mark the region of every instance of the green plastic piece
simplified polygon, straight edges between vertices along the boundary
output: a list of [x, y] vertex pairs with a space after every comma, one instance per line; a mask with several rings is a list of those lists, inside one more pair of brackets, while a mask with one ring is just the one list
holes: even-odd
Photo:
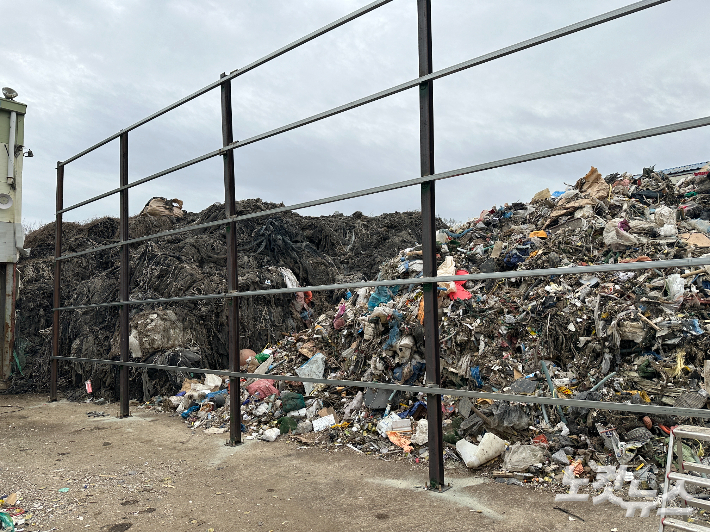
[[306, 407], [304, 397], [300, 394], [286, 391], [281, 394], [282, 406], [283, 411], [286, 413], [296, 410], [299, 410]]
[[297, 423], [296, 419], [292, 417], [284, 416], [279, 421], [279, 429], [282, 435], [294, 431], [297, 427]]
[[14, 532], [15, 530], [13, 521], [10, 515], [4, 512], [0, 512], [0, 525], [2, 525], [2, 528], [0, 528], [0, 532]]

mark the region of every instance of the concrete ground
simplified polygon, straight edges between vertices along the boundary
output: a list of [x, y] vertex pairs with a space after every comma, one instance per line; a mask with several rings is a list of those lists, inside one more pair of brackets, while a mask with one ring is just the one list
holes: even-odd
[[[18, 531], [91, 530], [112, 532], [167, 531], [372, 531], [536, 531], [604, 531], [633, 532], [658, 530], [658, 518], [626, 518], [622, 509], [607, 503], [595, 507], [592, 503], [555, 503], [554, 494], [525, 487], [497, 483], [468, 472], [448, 475], [452, 488], [441, 494], [422, 489], [428, 477], [426, 466], [362, 455], [347, 448], [335, 453], [301, 446], [282, 438], [273, 443], [249, 441], [238, 447], [225, 447], [225, 435], [208, 435], [190, 430], [179, 418], [137, 410], [130, 419], [116, 419], [116, 406], [63, 402], [46, 403], [46, 397], [0, 395], [0, 497], [18, 491], [21, 498], [17, 504], [31, 515]], [[88, 411], [105, 411], [110, 417], [87, 417]], [[585, 521], [574, 519], [553, 507], [565, 508]]]

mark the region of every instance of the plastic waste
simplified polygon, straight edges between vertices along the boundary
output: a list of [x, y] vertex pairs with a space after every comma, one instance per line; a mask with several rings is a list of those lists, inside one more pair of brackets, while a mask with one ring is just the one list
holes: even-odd
[[426, 445], [428, 442], [428, 422], [425, 418], [417, 422], [416, 430], [414, 434], [411, 439], [411, 443], [418, 445]]
[[479, 366], [475, 366], [470, 369], [470, 371], [471, 377], [477, 387], [481, 387], [485, 384], [484, 383], [480, 375], [480, 368]]
[[15, 530], [14, 523], [12, 517], [8, 514], [4, 512], [0, 512], [0, 532], [14, 532]]
[[526, 430], [531, 423], [530, 418], [520, 406], [512, 405], [510, 403], [498, 402], [493, 405], [494, 414], [491, 420], [493, 423], [494, 427], [501, 427], [512, 428], [516, 430]]
[[298, 422], [292, 417], [286, 416], [281, 418], [279, 422], [279, 428], [280, 434], [286, 434], [290, 432], [294, 432], [298, 427]]
[[503, 466], [506, 470], [516, 472], [525, 471], [531, 466], [545, 461], [545, 452], [543, 448], [533, 445], [522, 445], [518, 443], [509, 448], [505, 454]]
[[185, 410], [180, 414], [183, 419], [187, 419], [192, 413], [198, 411], [200, 407], [199, 405], [194, 405]]
[[204, 383], [205, 385], [210, 387], [211, 388], [219, 388], [222, 384], [222, 380], [220, 376], [212, 374], [206, 374]]
[[392, 413], [387, 416], [382, 418], [378, 423], [376, 428], [378, 432], [382, 437], [386, 437], [387, 433], [392, 430], [393, 423], [401, 419], [397, 414]]
[[666, 225], [676, 225], [676, 214], [675, 210], [667, 206], [663, 205], [655, 209], [654, 216], [654, 220], [657, 226], [662, 227]]
[[287, 413], [289, 417], [301, 419], [306, 418], [307, 414], [307, 410], [306, 408], [302, 408], [298, 410], [293, 410]]
[[619, 225], [624, 220], [620, 219], [613, 219], [606, 223], [603, 233], [603, 240], [606, 245], [622, 245], [620, 246], [634, 245], [638, 244], [638, 239], [633, 235], [623, 230]]
[[281, 395], [282, 407], [283, 411], [286, 413], [293, 411], [299, 410], [306, 407], [305, 401], [303, 395], [293, 392], [286, 391]]
[[659, 230], [659, 235], [663, 237], [672, 237], [677, 235], [678, 233], [677, 227], [673, 224], [669, 224], [662, 226]]
[[393, 431], [387, 432], [387, 436], [391, 442], [403, 449], [405, 453], [410, 453], [413, 451], [413, 447], [411, 445], [411, 439], [404, 435], [399, 432]]
[[330, 415], [319, 417], [313, 420], [312, 424], [314, 432], [320, 432], [327, 429], [336, 424], [335, 420], [334, 415], [330, 414]]
[[361, 409], [363, 404], [364, 398], [362, 391], [359, 391], [353, 399], [346, 407], [344, 411], [344, 419], [350, 419], [353, 414]]
[[240, 366], [245, 368], [248, 364], [250, 359], [256, 356], [256, 354], [253, 350], [249, 349], [241, 349], [240, 352]]
[[370, 311], [374, 310], [378, 306], [383, 303], [386, 303], [392, 300], [394, 296], [398, 293], [400, 286], [396, 285], [394, 286], [378, 286], [372, 294], [369, 299], [367, 304]]
[[561, 436], [565, 436], [565, 437], [569, 435], [570, 431], [566, 424], [562, 422], [561, 422], [556, 425], [555, 429], [561, 431]]
[[259, 379], [247, 387], [247, 391], [248, 391], [250, 395], [258, 395], [262, 400], [272, 395], [279, 395], [279, 391], [274, 386], [274, 380], [268, 379]]
[[674, 301], [681, 300], [684, 294], [685, 288], [684, 289], [685, 283], [680, 274], [672, 274], [667, 277], [666, 282], [666, 286], [668, 293], [668, 298]]
[[[322, 353], [316, 353], [314, 356], [300, 367], [295, 370], [298, 376], [309, 378], [323, 378], [325, 367], [325, 355]], [[315, 384], [310, 382], [303, 382], [306, 395], [310, 395], [314, 388]]]
[[407, 362], [411, 356], [411, 352], [415, 345], [415, 340], [413, 336], [409, 335], [402, 336], [397, 342], [396, 345], [397, 352], [399, 356], [399, 361], [403, 363]]
[[411, 361], [402, 366], [397, 366], [393, 371], [393, 377], [398, 381], [405, 384], [411, 384], [418, 379], [425, 372], [426, 366], [425, 362]]
[[501, 455], [505, 450], [506, 446], [506, 442], [489, 431], [484, 436], [479, 445], [475, 445], [464, 439], [460, 440], [456, 443], [456, 449], [459, 454], [468, 468], [478, 468], [483, 464]]
[[561, 465], [568, 466], [570, 463], [570, 461], [565, 450], [561, 449], [553, 454], [551, 458], [553, 462]]
[[710, 221], [701, 219], [692, 219], [687, 221], [688, 224], [695, 229], [701, 232], [707, 233], [710, 232]]
[[[454, 281], [456, 288], [455, 292], [450, 293], [449, 296], [450, 300], [459, 299], [466, 300], [471, 298], [472, 294], [465, 289], [464, 285], [467, 281]], [[467, 275], [469, 272], [466, 270], [461, 269], [456, 271], [456, 275]]]
[[265, 430], [261, 436], [261, 439], [266, 440], [264, 441], [272, 442], [276, 440], [277, 438], [281, 433], [279, 428], [271, 428], [273, 429], [269, 429]]
[[313, 425], [311, 421], [306, 420], [298, 423], [297, 428], [294, 432], [297, 434], [304, 434], [309, 433], [313, 431]]
[[614, 427], [606, 427], [600, 423], [596, 423], [596, 427], [600, 435], [604, 441], [604, 444], [607, 449], [613, 452], [616, 458], [622, 463], [628, 463], [628, 461], [622, 462], [624, 455], [624, 450], [621, 445], [622, 443], [619, 438], [617, 431]]
[[259, 417], [271, 411], [271, 405], [267, 403], [263, 403], [258, 406], [254, 412], [255, 416]]
[[[445, 258], [443, 263], [438, 267], [437, 272], [437, 276], [455, 276], [456, 270], [454, 258], [450, 255]], [[443, 288], [447, 293], [456, 292], [456, 286], [454, 282], [439, 282], [437, 287]]]

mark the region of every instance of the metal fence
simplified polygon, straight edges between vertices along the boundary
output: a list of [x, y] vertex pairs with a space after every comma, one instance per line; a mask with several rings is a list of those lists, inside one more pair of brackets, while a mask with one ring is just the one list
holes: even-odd
[[[417, 0], [419, 77], [371, 95], [241, 141], [234, 141], [232, 126], [231, 81], [263, 64], [382, 6], [393, 0], [378, 0], [240, 69], [221, 75], [220, 79], [109, 137], [57, 165], [56, 228], [50, 399], [56, 401], [59, 360], [119, 366], [120, 417], [129, 416], [128, 367], [218, 374], [232, 377], [230, 391], [230, 444], [241, 443], [240, 377], [322, 383], [337, 386], [384, 389], [427, 394], [429, 430], [429, 486], [436, 488], [444, 485], [442, 410], [442, 395], [498, 400], [534, 404], [592, 408], [630, 412], [680, 415], [701, 418], [710, 418], [710, 410], [591, 401], [441, 388], [439, 327], [436, 282], [511, 278], [710, 265], [710, 257], [630, 263], [487, 273], [436, 277], [435, 185], [438, 180], [639, 139], [710, 125], [710, 116], [550, 149], [438, 173], [434, 170], [433, 84], [435, 80], [670, 1], [666, 0], [644, 0], [434, 72], [432, 62], [431, 0]], [[424, 304], [426, 386], [411, 386], [389, 383], [318, 379], [279, 375], [258, 375], [239, 371], [239, 297], [377, 286], [409, 285], [422, 283]], [[424, 270], [421, 278], [324, 285], [243, 292], [238, 291], [236, 224], [243, 220], [315, 206], [416, 185], [421, 186], [421, 202]], [[419, 90], [421, 177], [348, 193], [238, 216], [235, 207], [234, 151], [239, 148], [413, 88]], [[129, 305], [136, 305], [210, 299], [226, 298], [229, 360], [229, 371], [168, 366], [129, 361]], [[227, 293], [139, 300], [130, 300], [129, 246], [134, 243], [218, 225], [226, 225], [227, 263]], [[224, 167], [225, 218], [131, 239], [128, 230], [128, 209], [129, 189], [208, 159], [222, 156]], [[132, 182], [128, 178], [128, 132], [216, 88], [221, 89], [222, 130], [223, 146], [209, 153]], [[64, 260], [120, 246], [120, 302], [62, 307], [60, 299], [61, 267]], [[60, 356], [59, 336], [61, 312], [97, 308], [120, 305], [120, 360], [91, 359]], [[62, 214], [114, 194], [120, 194], [120, 242], [62, 255]], [[63, 196], [64, 171], [67, 165], [115, 139], [120, 139], [120, 187], [65, 208]]]

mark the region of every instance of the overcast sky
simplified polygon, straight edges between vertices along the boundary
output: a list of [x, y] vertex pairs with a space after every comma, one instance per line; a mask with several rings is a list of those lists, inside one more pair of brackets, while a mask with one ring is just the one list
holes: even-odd
[[[296, 39], [364, 5], [366, 0], [243, 0], [239, 2], [118, 0], [23, 0], [19, 14], [3, 21], [4, 50], [0, 55], [0, 85], [13, 87], [27, 107], [25, 143], [36, 156], [25, 160], [23, 218], [31, 224], [53, 220], [56, 160], [63, 160], [178, 99]], [[439, 172], [539, 150], [710, 115], [709, 41], [704, 21], [710, 20], [710, 3], [706, 0], [673, 1], [436, 81], [435, 86], [435, 165]], [[235, 139], [243, 139], [418, 77], [416, 0], [396, 0], [233, 81]], [[290, 204], [419, 176], [417, 89], [411, 89], [397, 95], [235, 151], [238, 199], [255, 197]], [[710, 127], [444, 180], [437, 185], [437, 214], [462, 221], [497, 203], [529, 200], [539, 189], [559, 190], [587, 173], [592, 164], [602, 172], [640, 172], [643, 166], [671, 167], [710, 159]], [[442, 68], [622, 6], [623, 0], [433, 0], [433, 69]], [[130, 181], [214, 150], [222, 144], [218, 89], [128, 134]], [[184, 199], [186, 210], [197, 211], [224, 199], [221, 158], [215, 158], [131, 190], [130, 212], [135, 215], [152, 195]], [[70, 205], [119, 185], [117, 140], [67, 166], [65, 205]], [[419, 191], [417, 187], [300, 211], [303, 215], [362, 210], [366, 214], [419, 209]], [[118, 212], [118, 195], [68, 213], [67, 220], [83, 220]]]

